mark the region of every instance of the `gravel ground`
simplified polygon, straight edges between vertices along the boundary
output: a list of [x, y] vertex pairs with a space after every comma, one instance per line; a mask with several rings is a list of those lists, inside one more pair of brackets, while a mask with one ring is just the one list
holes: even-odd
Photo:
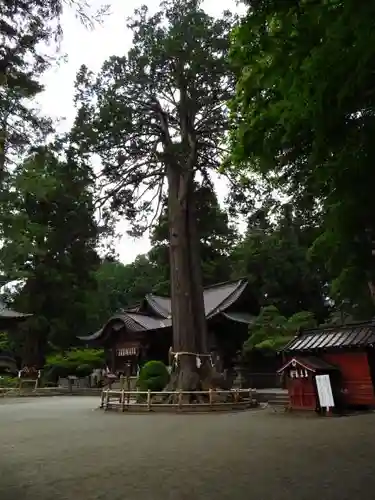
[[83, 397], [50, 397], [52, 398], [4, 400], [0, 401], [0, 500], [139, 500], [196, 500], [201, 499], [224, 500], [314, 500], [375, 499], [375, 413], [339, 418], [310, 418], [273, 414], [263, 409], [237, 413], [177, 415], [166, 414], [126, 415], [96, 410], [99, 398]]

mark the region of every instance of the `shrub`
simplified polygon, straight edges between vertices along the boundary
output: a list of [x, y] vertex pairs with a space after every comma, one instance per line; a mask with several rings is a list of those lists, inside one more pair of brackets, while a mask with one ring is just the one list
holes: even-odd
[[76, 370], [76, 376], [79, 377], [87, 377], [92, 373], [93, 369], [89, 364], [81, 364], [83, 365], [79, 365]]
[[162, 391], [168, 383], [169, 379], [169, 374], [167, 368], [163, 362], [159, 361], [149, 361], [142, 367], [139, 376], [137, 383], [138, 389], [141, 391], [145, 391], [149, 390], [154, 391]]
[[12, 387], [16, 387], [19, 383], [19, 379], [17, 378], [5, 375], [1, 375], [0, 378], [0, 387], [6, 387], [4, 388]]
[[64, 353], [60, 353], [48, 356], [44, 371], [47, 379], [50, 380], [57, 381], [59, 377], [65, 378], [71, 375], [75, 375], [79, 377], [85, 377], [91, 374], [93, 369], [102, 367], [104, 364], [104, 351], [95, 349], [74, 349]]

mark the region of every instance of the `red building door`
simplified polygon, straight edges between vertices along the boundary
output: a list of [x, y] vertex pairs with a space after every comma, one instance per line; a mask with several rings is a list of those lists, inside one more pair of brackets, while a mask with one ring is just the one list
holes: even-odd
[[316, 391], [313, 382], [311, 373], [307, 378], [290, 378], [288, 381], [288, 390], [291, 407], [294, 409], [305, 409], [315, 410], [317, 406]]

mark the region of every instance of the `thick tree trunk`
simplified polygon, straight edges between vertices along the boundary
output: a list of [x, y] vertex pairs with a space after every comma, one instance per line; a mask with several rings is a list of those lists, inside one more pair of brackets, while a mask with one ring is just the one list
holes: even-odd
[[[168, 172], [169, 192], [168, 202], [169, 206], [170, 265], [171, 280], [173, 338], [173, 352], [177, 354], [174, 368], [171, 379], [170, 388], [185, 390], [199, 390], [202, 386], [202, 379], [207, 377], [207, 371], [209, 360], [207, 346], [207, 332], [203, 298], [203, 291], [199, 250], [199, 241], [197, 232], [194, 202], [193, 181], [191, 174], [182, 172], [177, 169], [170, 168]], [[197, 357], [200, 353], [207, 355], [200, 358], [201, 366], [197, 366]]]
[[204, 305], [202, 275], [200, 255], [200, 245], [196, 219], [194, 188], [192, 175], [185, 175], [176, 169], [170, 169], [168, 172], [169, 190], [168, 204], [169, 208], [170, 264], [171, 280], [173, 337], [173, 351], [176, 356], [168, 390], [183, 390], [187, 391], [206, 390], [212, 387], [226, 387], [224, 379], [212, 365], [209, 353], [207, 326]]

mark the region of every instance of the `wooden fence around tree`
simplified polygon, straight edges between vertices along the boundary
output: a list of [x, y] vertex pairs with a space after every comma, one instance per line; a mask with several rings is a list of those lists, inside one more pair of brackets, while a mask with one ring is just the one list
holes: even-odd
[[[212, 410], [228, 408], [232, 407], [237, 408], [243, 408], [257, 405], [256, 391], [252, 389], [215, 390], [201, 391], [137, 391], [115, 390], [106, 389], [102, 391], [100, 408], [107, 410], [112, 409], [123, 411], [155, 411], [159, 409], [168, 408], [183, 411], [196, 410], [200, 408], [207, 410]], [[193, 398], [202, 400], [192, 402], [187, 400]]]

